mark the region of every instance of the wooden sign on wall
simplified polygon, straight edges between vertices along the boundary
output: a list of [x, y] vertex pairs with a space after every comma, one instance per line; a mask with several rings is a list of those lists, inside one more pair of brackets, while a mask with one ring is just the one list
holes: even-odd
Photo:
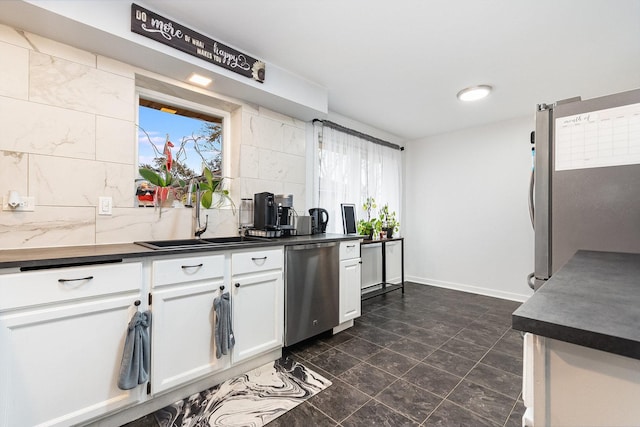
[[265, 63], [223, 44], [137, 5], [132, 3], [131, 12], [131, 31], [144, 36], [171, 47], [257, 81], [263, 84], [265, 77]]

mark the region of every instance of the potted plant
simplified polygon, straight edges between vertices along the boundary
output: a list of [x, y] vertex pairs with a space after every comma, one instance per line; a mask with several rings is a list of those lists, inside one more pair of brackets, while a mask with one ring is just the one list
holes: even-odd
[[[139, 171], [140, 175], [154, 187], [152, 191], [154, 205], [160, 207], [172, 203], [175, 197], [175, 189], [184, 187], [184, 182], [173, 179], [173, 176], [163, 167], [159, 172], [149, 168], [140, 168]], [[142, 184], [141, 187], [145, 187]]]
[[377, 217], [371, 218], [371, 211], [377, 208], [374, 197], [368, 197], [365, 201], [362, 206], [363, 210], [367, 212], [367, 220], [362, 219], [358, 222], [357, 226], [357, 230], [359, 235], [367, 236], [367, 240], [372, 240], [374, 236], [378, 236], [382, 228], [382, 224]]
[[387, 238], [393, 238], [393, 233], [398, 231], [400, 223], [397, 220], [397, 216], [395, 211], [390, 211], [387, 203], [379, 211], [379, 221], [381, 222], [382, 230], [386, 232]]
[[156, 163], [160, 165], [156, 170], [149, 167], [143, 167], [139, 168], [139, 174], [152, 185], [156, 188], [153, 189], [153, 201], [155, 206], [161, 207], [164, 205], [171, 205], [175, 197], [175, 190], [178, 188], [184, 188], [185, 182], [181, 180], [174, 179], [172, 172], [173, 160], [171, 149], [174, 145], [169, 139], [169, 135], [167, 135], [163, 150], [162, 156], [157, 158]]
[[235, 206], [228, 190], [223, 187], [223, 178], [214, 177], [212, 171], [207, 167], [205, 167], [203, 173], [204, 180], [199, 183], [201, 194], [201, 205], [207, 209], [212, 208], [217, 208], [227, 204], [231, 206], [235, 215]]

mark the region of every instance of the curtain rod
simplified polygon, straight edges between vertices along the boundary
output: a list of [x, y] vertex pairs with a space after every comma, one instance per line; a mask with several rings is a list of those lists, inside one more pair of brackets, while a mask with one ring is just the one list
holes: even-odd
[[371, 142], [377, 144], [402, 151], [405, 148], [398, 145], [363, 133], [343, 126], [333, 122], [327, 120], [313, 119], [313, 123], [319, 122], [323, 125], [343, 132], [366, 140]]

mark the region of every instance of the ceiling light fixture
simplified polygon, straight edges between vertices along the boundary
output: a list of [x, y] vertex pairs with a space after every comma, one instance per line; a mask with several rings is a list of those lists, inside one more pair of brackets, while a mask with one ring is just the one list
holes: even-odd
[[470, 87], [462, 90], [457, 93], [457, 98], [462, 101], [466, 102], [479, 100], [488, 96], [492, 89], [491, 85], [480, 85], [478, 86]]
[[212, 83], [212, 79], [195, 73], [194, 73], [188, 78], [189, 82], [205, 87]]
[[166, 107], [162, 107], [161, 106], [160, 111], [172, 114], [176, 114], [177, 112], [177, 110]]

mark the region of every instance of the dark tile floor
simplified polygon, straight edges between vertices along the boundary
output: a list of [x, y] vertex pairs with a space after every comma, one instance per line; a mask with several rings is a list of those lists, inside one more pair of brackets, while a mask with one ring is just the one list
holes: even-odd
[[[429, 286], [407, 283], [404, 295], [398, 291], [364, 301], [360, 318], [356, 320], [354, 327], [335, 335], [320, 336], [284, 350], [284, 357], [290, 357], [330, 379], [333, 385], [267, 425], [270, 427], [315, 426], [474, 426], [520, 426], [524, 408], [521, 398], [522, 366], [522, 340], [519, 333], [510, 329], [511, 314], [520, 304], [516, 302]], [[137, 427], [157, 425], [150, 415], [130, 424]]]
[[269, 424], [270, 427], [285, 426], [373, 426], [520, 426], [524, 408], [521, 398], [522, 366], [522, 340], [519, 333], [510, 329], [511, 314], [520, 303], [435, 287], [408, 283], [404, 295], [397, 291], [363, 302], [362, 314], [353, 327], [334, 336], [320, 336], [286, 349], [283, 355], [293, 358], [330, 379], [333, 385]]

